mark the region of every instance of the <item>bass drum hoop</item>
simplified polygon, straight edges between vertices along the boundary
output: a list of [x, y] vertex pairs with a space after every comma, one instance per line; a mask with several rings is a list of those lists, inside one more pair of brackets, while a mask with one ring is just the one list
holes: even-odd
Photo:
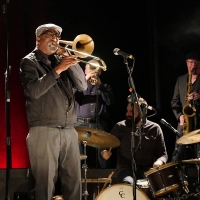
[[[106, 188], [102, 191], [99, 194], [95, 199], [96, 200], [111, 200], [106, 197], [105, 196], [105, 194], [109, 193], [109, 191], [113, 192], [110, 190], [116, 188], [114, 189], [125, 188], [128, 189], [126, 188], [130, 189], [130, 193], [127, 193], [132, 196], [129, 198], [130, 197], [126, 198], [127, 197], [123, 198], [119, 197], [120, 200], [123, 199], [128, 200], [132, 200], [133, 198], [132, 194], [132, 190], [133, 186], [130, 185], [125, 183], [120, 183], [122, 184], [115, 184], [111, 186]], [[150, 200], [148, 196], [141, 190], [136, 187], [136, 196], [137, 198], [135, 199], [144, 200]], [[119, 200], [117, 199], [119, 198], [115, 199], [113, 200]], [[137, 196], [140, 195], [140, 198]], [[104, 195], [103, 197], [100, 196]]]

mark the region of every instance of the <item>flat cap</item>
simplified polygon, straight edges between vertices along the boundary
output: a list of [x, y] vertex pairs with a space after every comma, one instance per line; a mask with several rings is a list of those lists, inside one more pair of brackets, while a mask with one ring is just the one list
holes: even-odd
[[186, 59], [194, 59], [200, 61], [200, 53], [196, 51], [192, 51], [194, 52], [191, 52], [186, 55]]
[[35, 35], [36, 33], [36, 37], [40, 36], [45, 30], [54, 29], [56, 29], [61, 35], [62, 29], [62, 28], [54, 24], [50, 23], [46, 24], [44, 24], [39, 26], [36, 30]]

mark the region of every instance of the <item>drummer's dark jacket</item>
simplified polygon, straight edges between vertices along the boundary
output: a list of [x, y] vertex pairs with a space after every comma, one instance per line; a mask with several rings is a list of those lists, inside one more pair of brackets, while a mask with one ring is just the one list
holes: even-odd
[[59, 126], [64, 127], [73, 127], [77, 119], [75, 110], [74, 105], [74, 98], [72, 88], [73, 87], [80, 91], [84, 91], [87, 87], [87, 83], [82, 68], [77, 64], [70, 67], [59, 75], [55, 72], [54, 68], [59, 64], [58, 58], [54, 55], [48, 56], [43, 53], [40, 50], [36, 49], [21, 60], [20, 71], [20, 77], [22, 81], [24, 89], [24, 93], [26, 98], [26, 109], [29, 127], [42, 126], [50, 126], [55, 127]]
[[118, 138], [120, 141], [120, 145], [117, 150], [117, 170], [115, 170], [119, 173], [122, 170], [128, 169], [129, 170], [133, 169], [132, 168], [132, 161], [134, 160], [136, 164], [136, 169], [144, 168], [148, 170], [149, 169], [153, 167], [153, 163], [157, 160], [161, 160], [164, 163], [166, 163], [168, 158], [163, 134], [161, 129], [159, 125], [151, 121], [147, 120], [146, 123], [142, 129], [141, 136], [135, 136], [135, 152], [134, 159], [131, 152], [131, 148], [133, 147], [131, 143], [131, 128], [126, 126], [125, 121], [126, 120], [119, 122], [115, 125], [111, 131], [111, 134]]

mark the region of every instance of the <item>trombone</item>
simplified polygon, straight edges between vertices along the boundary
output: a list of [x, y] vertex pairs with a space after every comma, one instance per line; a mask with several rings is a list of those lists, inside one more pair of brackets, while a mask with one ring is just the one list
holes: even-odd
[[[97, 70], [100, 68], [106, 71], [107, 68], [105, 63], [101, 58], [93, 56], [90, 54], [93, 52], [94, 48], [94, 44], [93, 39], [89, 36], [85, 34], [80, 34], [72, 41], [59, 40], [59, 43], [66, 45], [65, 47], [58, 45], [58, 48], [56, 54], [61, 56], [67, 51], [68, 51], [70, 55], [72, 51], [77, 57], [82, 58], [90, 57], [93, 59], [89, 61], [85, 61], [81, 59], [78, 59], [78, 61], [88, 64], [93, 67]], [[68, 48], [68, 46], [70, 46], [73, 48]], [[64, 49], [64, 53], [63, 51]]]

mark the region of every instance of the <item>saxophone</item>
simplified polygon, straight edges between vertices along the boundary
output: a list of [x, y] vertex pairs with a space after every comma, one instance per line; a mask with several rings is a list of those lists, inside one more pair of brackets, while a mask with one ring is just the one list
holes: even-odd
[[192, 131], [192, 124], [193, 118], [196, 114], [196, 109], [191, 103], [189, 99], [188, 101], [188, 97], [191, 92], [192, 86], [192, 71], [194, 70], [191, 70], [188, 75], [187, 91], [185, 100], [186, 100], [185, 104], [183, 108], [184, 119], [185, 123], [183, 127], [183, 135], [185, 135]]

